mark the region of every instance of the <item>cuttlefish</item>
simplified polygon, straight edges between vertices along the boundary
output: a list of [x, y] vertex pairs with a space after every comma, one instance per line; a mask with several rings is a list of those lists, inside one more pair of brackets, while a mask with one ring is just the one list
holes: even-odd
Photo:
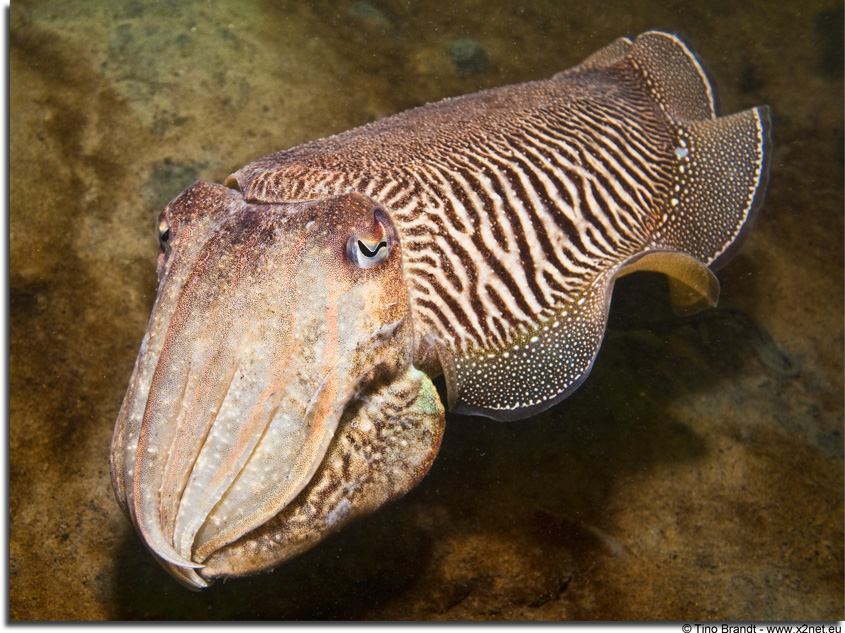
[[264, 571], [310, 548], [344, 524], [406, 493], [426, 474], [436, 456], [444, 430], [444, 409], [431, 378], [444, 375], [449, 410], [511, 421], [533, 415], [565, 399], [588, 376], [603, 338], [615, 279], [642, 269], [668, 275], [670, 299], [678, 313], [691, 313], [716, 303], [720, 285], [712, 272], [729, 260], [748, 233], [765, 191], [770, 150], [768, 109], [764, 106], [717, 118], [711, 86], [694, 54], [674, 35], [649, 31], [632, 40], [621, 37], [577, 66], [550, 78], [440, 101], [258, 160], [229, 176], [224, 185], [196, 182], [174, 199], [159, 216], [158, 294], [114, 432], [110, 462], [116, 498], [149, 549], [172, 575], [189, 588], [203, 588], [216, 579]]

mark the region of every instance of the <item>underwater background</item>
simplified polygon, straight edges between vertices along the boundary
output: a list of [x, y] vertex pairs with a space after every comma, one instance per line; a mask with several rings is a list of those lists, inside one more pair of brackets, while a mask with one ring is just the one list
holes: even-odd
[[[277, 2], [142, 0], [15, 2], [10, 8], [10, 620], [207, 619], [843, 620], [843, 102], [843, 7], [840, 1], [635, 0], [627, 2], [424, 0]], [[766, 103], [772, 107], [774, 148], [769, 193], [750, 238], [737, 257], [718, 274], [723, 288], [719, 307], [688, 319], [672, 315], [663, 277], [637, 274], [617, 282], [607, 336], [590, 379], [571, 398], [530, 420], [508, 423], [448, 414], [444, 443], [430, 474], [410, 494], [268, 574], [216, 584], [199, 595], [184, 590], [154, 562], [113, 498], [107, 461], [112, 430], [155, 296], [156, 217], [167, 202], [198, 178], [221, 183], [229, 173], [258, 157], [441, 98], [554, 75], [614, 40], [655, 28], [677, 33], [700, 57], [718, 91], [721, 115]]]

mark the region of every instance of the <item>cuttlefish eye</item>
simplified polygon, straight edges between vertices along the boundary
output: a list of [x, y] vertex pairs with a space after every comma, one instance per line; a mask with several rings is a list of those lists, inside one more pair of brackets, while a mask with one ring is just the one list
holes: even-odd
[[157, 233], [160, 247], [162, 251], [164, 250], [166, 245], [170, 238], [170, 230], [169, 223], [166, 218], [162, 216], [159, 220], [157, 224]]
[[383, 210], [377, 209], [374, 215], [375, 219], [373, 227], [352, 234], [347, 241], [346, 250], [348, 259], [359, 268], [366, 269], [374, 268], [387, 259], [392, 246], [392, 237], [389, 231], [385, 228], [385, 224], [379, 220], [379, 214], [386, 214]]

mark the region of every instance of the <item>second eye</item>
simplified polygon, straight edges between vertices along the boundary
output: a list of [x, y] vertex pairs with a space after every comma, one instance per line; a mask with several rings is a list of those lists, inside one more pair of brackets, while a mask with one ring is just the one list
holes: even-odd
[[162, 218], [158, 221], [157, 229], [157, 233], [161, 250], [164, 250], [166, 245], [170, 238], [170, 231], [169, 224], [166, 219]]

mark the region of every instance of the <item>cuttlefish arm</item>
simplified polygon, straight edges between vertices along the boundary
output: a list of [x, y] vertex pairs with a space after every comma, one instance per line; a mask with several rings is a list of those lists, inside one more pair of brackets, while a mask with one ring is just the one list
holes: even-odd
[[115, 430], [111, 455], [112, 478], [118, 500], [153, 553], [182, 582], [191, 588], [205, 587], [211, 578], [252, 573], [272, 566], [312, 545], [350, 519], [408, 491], [427, 471], [441, 443], [444, 412], [429, 378], [413, 367], [413, 334], [407, 289], [402, 276], [401, 244], [389, 216], [372, 200], [356, 193], [309, 202], [268, 205], [249, 205], [236, 190], [199, 182], [173, 201], [160, 217], [159, 293]]

